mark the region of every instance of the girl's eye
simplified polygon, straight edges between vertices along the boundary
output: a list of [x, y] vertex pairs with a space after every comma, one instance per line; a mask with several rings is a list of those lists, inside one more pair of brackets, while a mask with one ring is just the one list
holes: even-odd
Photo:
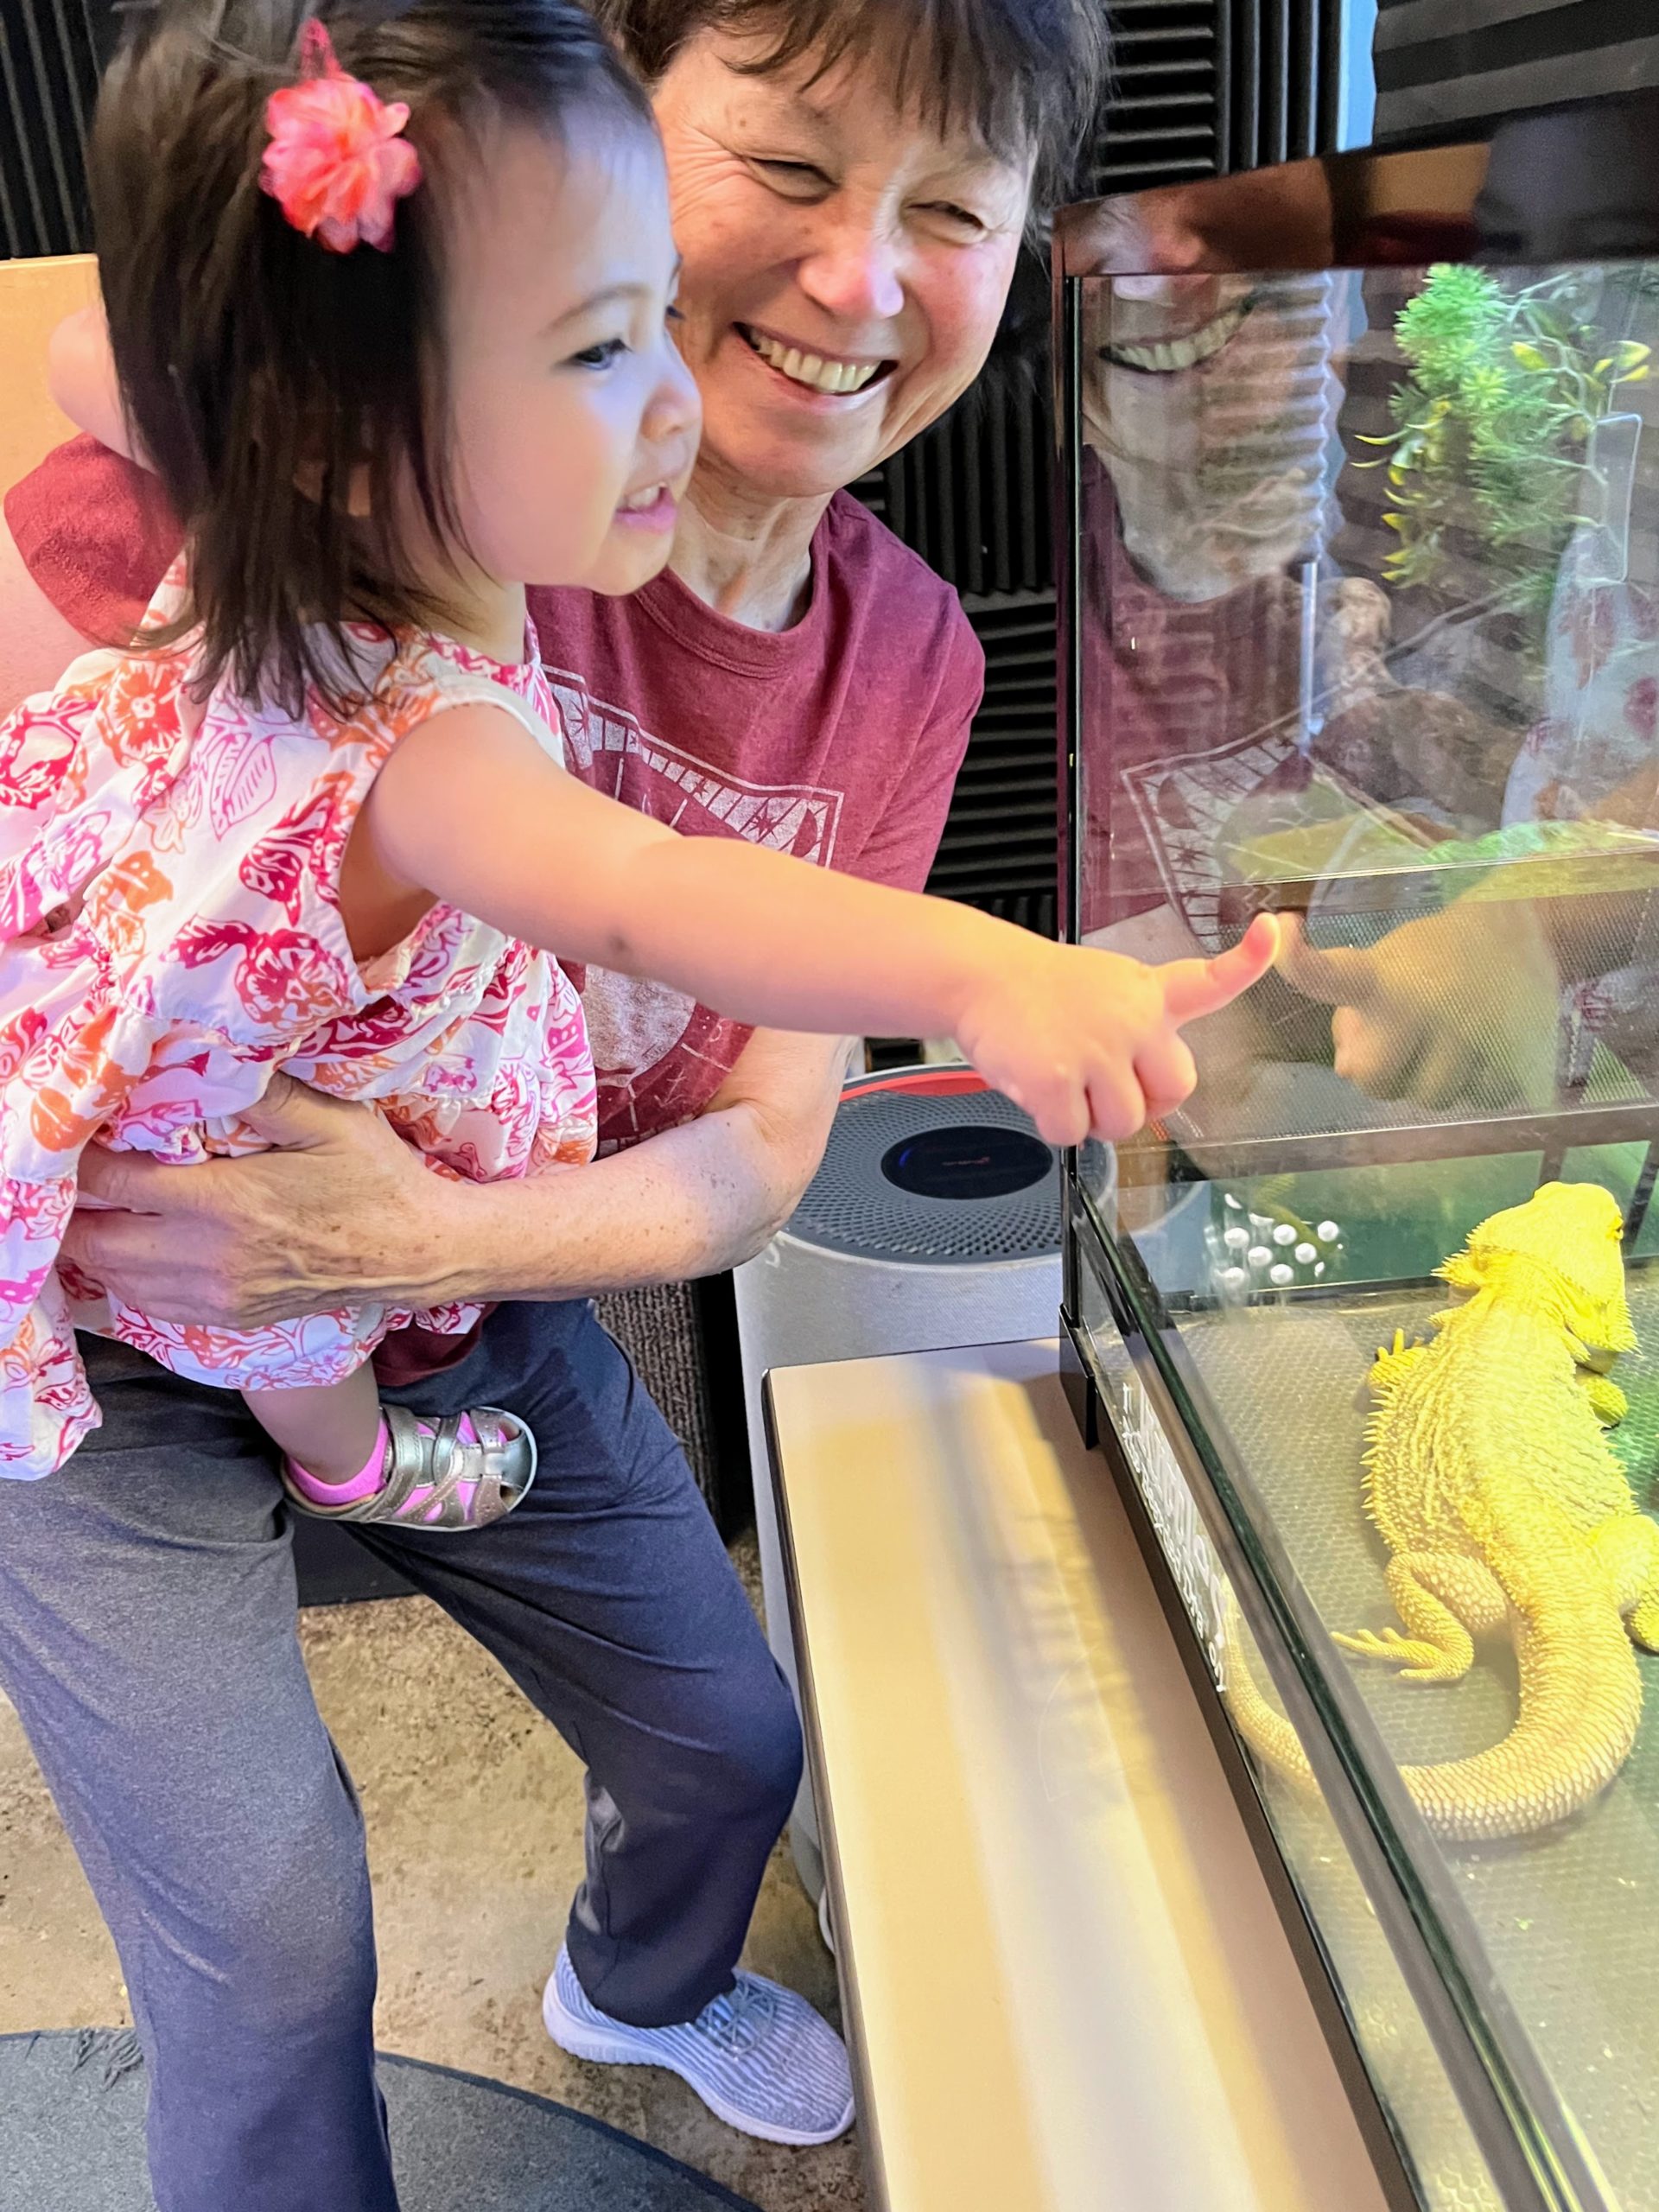
[[592, 369], [601, 369], [609, 366], [613, 361], [627, 350], [626, 342], [619, 338], [613, 338], [583, 349], [569, 358], [573, 365]]
[[671, 326], [683, 323], [686, 318], [684, 310], [677, 305], [671, 304], [665, 309], [665, 321]]

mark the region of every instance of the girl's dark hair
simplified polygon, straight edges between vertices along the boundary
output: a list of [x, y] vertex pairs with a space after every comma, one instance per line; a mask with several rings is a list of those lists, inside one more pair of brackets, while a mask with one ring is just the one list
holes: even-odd
[[[226, 675], [239, 690], [297, 712], [309, 685], [338, 704], [352, 696], [349, 623], [391, 632], [442, 618], [398, 539], [395, 518], [410, 486], [437, 543], [461, 544], [448, 468], [442, 293], [444, 186], [496, 121], [554, 131], [585, 109], [650, 126], [647, 99], [588, 11], [569, 0], [161, 0], [134, 15], [101, 92], [89, 159], [101, 284], [129, 423], [186, 525], [202, 689]], [[310, 16], [324, 20], [343, 68], [411, 110], [405, 134], [422, 158], [423, 182], [397, 205], [393, 246], [337, 254], [295, 231], [259, 184], [268, 95], [297, 79], [301, 31]], [[368, 516], [349, 513], [353, 476], [366, 479]]]
[[806, 62], [814, 82], [849, 58], [874, 56], [900, 111], [916, 111], [945, 133], [965, 130], [996, 156], [1018, 162], [1034, 156], [1033, 211], [1041, 218], [1079, 192], [1083, 156], [1098, 124], [1107, 86], [1109, 48], [1105, 0], [596, 0], [597, 10], [646, 82], [654, 85], [687, 42], [707, 28], [755, 35], [752, 73], [765, 74]]

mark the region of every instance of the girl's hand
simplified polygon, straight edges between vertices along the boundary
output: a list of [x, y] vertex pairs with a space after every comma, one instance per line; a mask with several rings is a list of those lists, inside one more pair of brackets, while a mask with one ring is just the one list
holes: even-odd
[[1154, 968], [1106, 950], [1039, 944], [1017, 964], [1000, 963], [971, 994], [955, 1039], [987, 1080], [1027, 1109], [1048, 1142], [1070, 1147], [1090, 1136], [1117, 1141], [1133, 1135], [1148, 1118], [1171, 1111], [1190, 1095], [1197, 1080], [1192, 1054], [1179, 1033], [1185, 1023], [1217, 1011], [1255, 984], [1273, 963], [1279, 945], [1277, 924], [1259, 915], [1238, 944], [1213, 959], [1185, 959]]

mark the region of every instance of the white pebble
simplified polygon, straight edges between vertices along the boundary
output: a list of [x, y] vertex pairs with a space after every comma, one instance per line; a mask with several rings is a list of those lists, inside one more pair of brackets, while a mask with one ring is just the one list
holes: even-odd
[[1257, 1268], [1264, 1267], [1272, 1260], [1273, 1255], [1269, 1247], [1256, 1245], [1250, 1248], [1247, 1255], [1251, 1266]]
[[1241, 1204], [1238, 1198], [1231, 1193], [1225, 1193], [1224, 1200], [1224, 1205], [1228, 1210], [1237, 1211], [1241, 1210]]
[[1271, 1227], [1271, 1217], [1251, 1211], [1249, 1215], [1249, 1221], [1254, 1227], [1259, 1230], [1266, 1230]]
[[1316, 1262], [1319, 1256], [1315, 1246], [1307, 1243], [1302, 1243], [1298, 1244], [1295, 1249], [1294, 1257], [1297, 1262], [1304, 1266], [1311, 1265]]
[[1325, 1272], [1325, 1263], [1322, 1261], [1316, 1264], [1313, 1273], [1316, 1278], [1322, 1277]]
[[1220, 1273], [1219, 1280], [1223, 1286], [1230, 1289], [1241, 1288], [1248, 1284], [1249, 1277], [1247, 1270], [1236, 1265], [1223, 1269]]
[[1269, 1279], [1274, 1284], [1281, 1287], [1292, 1283], [1294, 1279], [1294, 1269], [1283, 1262], [1273, 1266], [1270, 1271]]
[[1295, 1242], [1296, 1231], [1290, 1224], [1281, 1223], [1273, 1230], [1273, 1242], [1281, 1247]]
[[1250, 1241], [1249, 1230], [1240, 1224], [1229, 1224], [1223, 1232], [1224, 1244], [1230, 1249], [1237, 1250], [1247, 1248]]
[[1316, 1233], [1322, 1243], [1329, 1243], [1337, 1240], [1340, 1233], [1339, 1225], [1332, 1220], [1325, 1220], [1318, 1224]]

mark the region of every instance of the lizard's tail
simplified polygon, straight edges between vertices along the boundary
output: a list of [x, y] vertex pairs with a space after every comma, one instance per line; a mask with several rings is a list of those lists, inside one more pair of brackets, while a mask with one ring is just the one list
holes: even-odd
[[1251, 1672], [1239, 1608], [1230, 1592], [1227, 1594], [1224, 1630], [1224, 1702], [1245, 1744], [1272, 1772], [1288, 1781], [1306, 1795], [1319, 1796], [1318, 1785], [1293, 1724], [1267, 1700]]
[[[1402, 1777], [1432, 1832], [1449, 1840], [1480, 1840], [1522, 1834], [1550, 1827], [1590, 1803], [1619, 1772], [1633, 1745], [1641, 1713], [1642, 1688], [1635, 1656], [1618, 1614], [1605, 1599], [1570, 1588], [1544, 1596], [1516, 1620], [1522, 1708], [1515, 1727], [1499, 1745], [1464, 1759], [1402, 1768]], [[1246, 1744], [1268, 1768], [1308, 1795], [1319, 1787], [1294, 1727], [1266, 1699], [1251, 1672], [1236, 1607], [1230, 1599], [1225, 1635], [1225, 1702]]]
[[1433, 1830], [1448, 1839], [1471, 1840], [1521, 1834], [1550, 1827], [1592, 1802], [1619, 1772], [1634, 1745], [1642, 1713], [1642, 1681], [1628, 1633], [1607, 1592], [1592, 1590], [1588, 1575], [1559, 1554], [1525, 1597], [1509, 1590], [1522, 1687], [1516, 1726], [1497, 1745], [1461, 1760], [1403, 1769], [1404, 1779]]

